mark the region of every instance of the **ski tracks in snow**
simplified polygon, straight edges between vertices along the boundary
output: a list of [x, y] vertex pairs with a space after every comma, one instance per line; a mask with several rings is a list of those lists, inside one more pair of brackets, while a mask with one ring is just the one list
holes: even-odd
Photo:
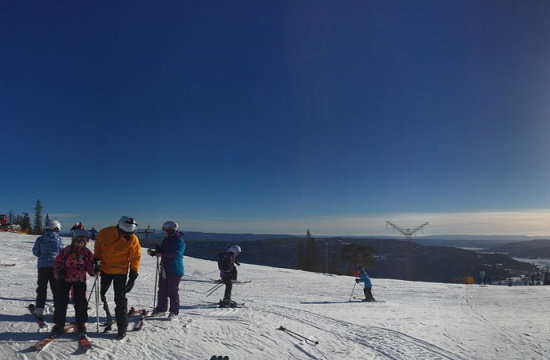
[[[316, 336], [327, 340], [321, 340], [321, 344], [329, 339], [334, 339], [348, 344], [349, 351], [358, 352], [363, 351], [366, 358], [376, 359], [380, 358], [398, 360], [422, 359], [427, 360], [468, 360], [460, 355], [451, 352], [422, 340], [395, 330], [373, 326], [361, 326], [349, 322], [338, 320], [306, 310], [299, 310], [283, 306], [272, 305], [273, 310], [264, 310], [296, 322], [306, 324], [316, 329], [321, 335]], [[336, 354], [320, 350], [324, 347], [320, 345], [316, 347], [319, 354], [319, 359], [334, 359]], [[325, 324], [330, 324], [331, 331], [325, 331]], [[345, 358], [345, 354], [337, 354], [337, 358]], [[373, 353], [373, 357], [368, 357], [369, 352]], [[336, 333], [335, 328], [339, 329]]]

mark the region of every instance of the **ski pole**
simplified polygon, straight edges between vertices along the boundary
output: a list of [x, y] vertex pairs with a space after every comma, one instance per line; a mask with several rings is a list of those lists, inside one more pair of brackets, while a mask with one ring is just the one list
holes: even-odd
[[207, 293], [206, 297], [210, 296], [212, 294], [219, 288], [223, 285], [225, 284], [223, 283], [221, 283], [214, 286], [214, 287], [207, 291]]
[[92, 287], [90, 291], [90, 295], [88, 296], [87, 303], [89, 303], [93, 293], [96, 286], [96, 282], [97, 282], [95, 279]]
[[159, 257], [157, 257], [156, 271], [155, 280], [155, 284], [153, 294], [154, 298], [153, 303], [153, 311], [155, 311], [156, 305], [156, 293], [158, 284], [159, 266]]
[[302, 335], [289, 330], [282, 326], [281, 326], [277, 329], [286, 332], [294, 336], [305, 340], [306, 342], [309, 341], [314, 344], [316, 345], [320, 343], [317, 341], [312, 340]]
[[352, 292], [351, 292], [349, 301], [351, 301], [355, 288], [357, 284], [357, 282], [356, 282], [353, 287]]
[[97, 333], [99, 333], [99, 303], [100, 299], [99, 290], [97, 285], [98, 281], [98, 277], [96, 274], [94, 283], [95, 289], [96, 307], [96, 315], [97, 319], [96, 326]]

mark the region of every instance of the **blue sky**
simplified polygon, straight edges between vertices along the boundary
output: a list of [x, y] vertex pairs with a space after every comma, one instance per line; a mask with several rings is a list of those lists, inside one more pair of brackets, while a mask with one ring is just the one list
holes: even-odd
[[389, 235], [386, 220], [409, 228], [430, 221], [423, 234], [507, 234], [550, 235], [550, 172], [548, 156], [550, 148], [550, 3], [546, 1], [204, 1], [60, 2], [14, 1], [1, 3], [0, 110], [2, 115], [4, 167], [0, 180], [3, 191], [0, 212], [33, 212], [36, 199], [41, 201], [45, 211], [69, 227], [76, 221], [98, 228], [114, 224], [121, 215], [134, 216], [141, 226], [160, 227], [165, 220], [173, 219], [188, 231], [304, 234], [307, 228], [315, 235]]

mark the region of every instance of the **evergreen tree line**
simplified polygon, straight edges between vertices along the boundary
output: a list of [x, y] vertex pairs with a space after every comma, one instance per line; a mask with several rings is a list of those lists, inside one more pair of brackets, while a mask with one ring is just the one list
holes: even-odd
[[325, 264], [318, 259], [321, 259], [320, 253], [323, 249], [318, 249], [318, 244], [321, 244], [321, 241], [313, 237], [308, 228], [305, 238], [300, 241], [297, 259], [296, 268], [300, 270], [316, 272], [325, 272], [338, 275], [347, 275], [354, 274], [357, 267], [362, 266], [366, 267], [374, 265], [374, 249], [369, 246], [355, 243], [350, 243], [344, 244], [338, 252], [333, 251], [329, 254], [325, 254]]
[[39, 235], [43, 233], [44, 229], [42, 213], [42, 206], [41, 202], [37, 198], [35, 205], [35, 211], [33, 220], [31, 222], [31, 218], [28, 212], [24, 212], [20, 214], [15, 214], [11, 209], [8, 214], [8, 218], [9, 224], [14, 225], [19, 225], [24, 233], [29, 234]]

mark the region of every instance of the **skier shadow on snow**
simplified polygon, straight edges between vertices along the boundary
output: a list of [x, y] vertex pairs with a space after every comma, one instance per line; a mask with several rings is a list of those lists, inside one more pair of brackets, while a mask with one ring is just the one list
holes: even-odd
[[31, 325], [28, 332], [6, 332], [0, 333], [0, 341], [24, 341], [39, 340], [45, 334], [34, 330], [35, 325], [37, 330], [38, 328], [31, 314], [19, 315], [12, 315], [0, 314], [0, 322], [4, 322], [23, 323], [27, 322]]

